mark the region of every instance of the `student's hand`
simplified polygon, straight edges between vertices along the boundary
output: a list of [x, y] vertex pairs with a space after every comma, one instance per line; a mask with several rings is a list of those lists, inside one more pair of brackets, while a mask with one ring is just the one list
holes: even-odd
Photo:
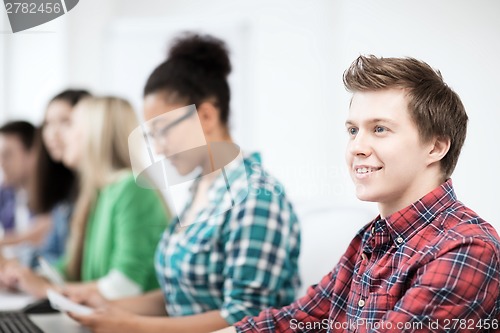
[[4, 257], [1, 253], [1, 246], [0, 249], [0, 273], [2, 269], [5, 264], [8, 263], [9, 260]]
[[86, 284], [78, 283], [68, 284], [63, 287], [62, 292], [65, 296], [69, 298], [73, 301], [77, 303], [82, 304], [94, 308], [102, 308], [108, 306], [110, 302], [105, 298], [102, 295], [99, 291], [96, 283], [90, 283]]
[[130, 312], [111, 306], [106, 306], [106, 307], [98, 309], [92, 314], [88, 315], [80, 315], [73, 313], [67, 313], [70, 317], [84, 326], [89, 328], [94, 333], [114, 333], [118, 332], [123, 333], [137, 333], [134, 324], [139, 316]]
[[9, 288], [16, 289], [34, 296], [38, 298], [42, 298], [46, 297], [47, 290], [52, 287], [50, 283], [42, 277], [38, 276], [30, 269], [16, 262], [12, 262], [5, 266], [1, 275], [2, 282]]
[[13, 259], [7, 259], [0, 255], [0, 288], [5, 289], [15, 289], [16, 284], [17, 286], [17, 281], [12, 281], [9, 275], [8, 274], [8, 267], [11, 265], [16, 265], [17, 261]]
[[18, 274], [17, 272], [22, 266], [15, 260], [8, 260], [4, 259], [1, 264], [0, 271], [0, 282], [2, 286], [8, 289], [15, 290], [17, 289], [17, 278]]

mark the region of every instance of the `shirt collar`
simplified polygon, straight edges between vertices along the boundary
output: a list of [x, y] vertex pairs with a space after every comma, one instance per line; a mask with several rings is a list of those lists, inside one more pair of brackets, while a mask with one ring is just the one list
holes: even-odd
[[458, 200], [454, 191], [451, 178], [449, 179], [417, 201], [403, 209], [392, 214], [384, 219], [389, 233], [394, 244], [399, 247], [420, 231], [423, 228], [434, 221], [436, 217], [452, 204]]
[[[248, 178], [247, 178], [252, 171], [252, 166], [261, 164], [260, 153], [255, 153], [247, 154], [242, 152], [241, 155], [224, 167], [225, 176], [221, 173], [214, 180], [208, 191], [208, 197], [209, 203], [205, 211], [213, 213], [224, 199], [232, 201], [232, 206], [240, 202], [235, 196], [242, 191], [248, 194], [249, 187]], [[227, 197], [229, 191], [231, 192], [231, 196]]]
[[[261, 165], [261, 154], [258, 152], [246, 153], [242, 152], [242, 159], [236, 159], [234, 160], [224, 167], [225, 171], [230, 183], [232, 179], [239, 177], [241, 172], [241, 168], [245, 163], [251, 165], [256, 164]], [[215, 192], [221, 188], [226, 186], [222, 174], [215, 179], [213, 184], [209, 190], [210, 194]], [[195, 194], [202, 176], [201, 174], [198, 174], [193, 182], [189, 188], [190, 195], [193, 197]]]
[[[249, 186], [248, 181], [241, 181], [241, 177], [246, 174], [251, 173], [253, 165], [261, 165], [261, 155], [257, 152], [248, 153], [240, 152], [240, 158], [236, 158], [224, 167], [225, 175], [230, 186], [231, 193], [236, 194], [242, 190], [242, 186]], [[199, 213], [197, 220], [205, 220], [215, 212], [224, 206], [222, 203], [227, 195], [228, 190], [226, 181], [222, 173], [214, 179], [207, 192], [208, 204]], [[201, 178], [202, 178], [200, 173], [189, 187], [190, 196], [183, 210], [172, 225], [172, 229], [176, 223], [177, 224], [190, 206], [198, 188]], [[234, 198], [228, 197], [229, 200]], [[232, 202], [233, 206], [236, 202]], [[249, 188], [247, 188], [248, 193]]]

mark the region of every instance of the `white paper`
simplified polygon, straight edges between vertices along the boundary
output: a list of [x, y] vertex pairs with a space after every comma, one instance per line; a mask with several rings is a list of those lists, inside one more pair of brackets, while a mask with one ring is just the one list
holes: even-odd
[[57, 286], [63, 286], [64, 284], [64, 280], [60, 273], [52, 267], [43, 257], [39, 256], [38, 260], [40, 267], [40, 274], [45, 277], [52, 283]]
[[35, 298], [29, 295], [22, 293], [17, 293], [11, 292], [4, 290], [0, 290], [0, 311], [15, 311], [20, 310], [29, 304], [35, 301]]
[[81, 315], [88, 315], [93, 313], [94, 311], [92, 308], [76, 303], [72, 301], [68, 298], [53, 290], [49, 289], [47, 292], [47, 296], [53, 308], [65, 312], [70, 312]]

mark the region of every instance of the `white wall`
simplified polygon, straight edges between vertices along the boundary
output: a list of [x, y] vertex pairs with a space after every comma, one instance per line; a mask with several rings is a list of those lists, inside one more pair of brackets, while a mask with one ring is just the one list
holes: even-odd
[[[500, 230], [500, 218], [495, 208], [500, 181], [492, 171], [500, 162], [495, 143], [500, 142], [499, 119], [500, 94], [496, 93], [500, 69], [496, 62], [500, 53], [500, 2], [493, 0], [462, 0], [422, 1], [380, 0], [375, 2], [366, 0], [283, 0], [275, 1], [185, 0], [181, 1], [147, 0], [85, 0], [59, 21], [52, 34], [0, 35], [1, 41], [7, 42], [6, 59], [8, 70], [2, 70], [3, 92], [7, 99], [7, 112], [0, 110], [0, 117], [22, 115], [38, 121], [45, 100], [55, 91], [66, 84], [86, 87], [98, 92], [134, 91], [141, 87], [148, 73], [136, 73], [130, 77], [130, 86], [113, 87], [105, 65], [109, 63], [110, 44], [125, 21], [131, 31], [144, 31], [146, 25], [161, 25], [169, 33], [177, 29], [195, 28], [222, 29], [243, 25], [247, 38], [237, 48], [244, 59], [236, 60], [237, 83], [233, 86], [235, 98], [233, 127], [239, 141], [246, 149], [259, 149], [263, 154], [264, 162], [286, 185], [293, 198], [301, 204], [322, 199], [337, 205], [349, 205], [375, 210], [372, 204], [359, 203], [355, 197], [343, 160], [344, 148], [347, 137], [343, 126], [349, 98], [343, 87], [341, 78], [343, 71], [358, 54], [369, 53], [384, 56], [412, 56], [423, 59], [441, 71], [445, 79], [462, 97], [470, 118], [469, 134], [459, 165], [453, 178], [459, 197]], [[140, 107], [140, 90], [129, 96]], [[166, 47], [166, 41], [160, 35], [157, 42], [160, 48]], [[143, 58], [149, 62], [161, 56], [148, 54]], [[50, 30], [44, 25], [40, 30]]]
[[4, 123], [6, 116], [6, 95], [5, 97], [6, 90], [5, 83], [6, 85], [5, 68], [5, 51], [6, 47], [5, 42], [6, 44], [5, 38], [1, 37], [3, 35], [7, 33], [8, 28], [6, 20], [6, 16], [7, 16], [6, 12], [0, 12], [0, 73], [2, 73], [2, 77], [0, 80], [0, 123]]
[[67, 67], [66, 58], [67, 51], [66, 44], [66, 17], [48, 23], [35, 29], [14, 34], [6, 33], [0, 35], [5, 60], [2, 75], [4, 98], [3, 102], [4, 108], [2, 112], [4, 117], [10, 119], [28, 119], [35, 122], [40, 122], [45, 105], [50, 96], [65, 86], [67, 79], [65, 71]]
[[[423, 1], [415, 2], [394, 0], [373, 2], [359, 1], [344, 1], [337, 8], [337, 19], [343, 28], [338, 42], [342, 47], [338, 49], [335, 76], [339, 77], [345, 67], [360, 53], [369, 53], [391, 56], [411, 56], [423, 59], [436, 68], [440, 69], [446, 82], [461, 96], [469, 115], [468, 137], [453, 179], [459, 198], [500, 229], [500, 217], [496, 209], [500, 179], [487, 170], [500, 164], [500, 155], [496, 152], [495, 143], [500, 142], [499, 123], [500, 118], [499, 114], [500, 96], [497, 91], [499, 85], [500, 69], [498, 62], [500, 51], [500, 1]], [[348, 96], [339, 96], [346, 104]], [[340, 91], [338, 86], [334, 91]]]

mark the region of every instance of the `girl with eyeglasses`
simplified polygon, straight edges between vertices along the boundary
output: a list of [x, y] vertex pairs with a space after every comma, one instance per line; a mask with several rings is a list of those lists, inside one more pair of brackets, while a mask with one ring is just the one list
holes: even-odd
[[[161, 288], [145, 295], [113, 302], [85, 299], [84, 303], [100, 309], [90, 316], [71, 315], [82, 324], [97, 332], [208, 332], [228, 326], [265, 308], [283, 305], [293, 300], [299, 283], [297, 263], [300, 243], [299, 225], [293, 209], [280, 183], [263, 168], [259, 155], [243, 153], [240, 159], [233, 157], [238, 155], [229, 130], [230, 102], [230, 90], [227, 78], [231, 70], [228, 52], [222, 41], [211, 36], [188, 34], [175, 40], [167, 59], [155, 69], [148, 79], [144, 91], [144, 111], [150, 143], [156, 153], [165, 156], [180, 178], [195, 174], [187, 204], [178, 213], [171, 226], [166, 229], [157, 248], [155, 259], [156, 272]], [[169, 178], [169, 184], [181, 184], [182, 180]]]

